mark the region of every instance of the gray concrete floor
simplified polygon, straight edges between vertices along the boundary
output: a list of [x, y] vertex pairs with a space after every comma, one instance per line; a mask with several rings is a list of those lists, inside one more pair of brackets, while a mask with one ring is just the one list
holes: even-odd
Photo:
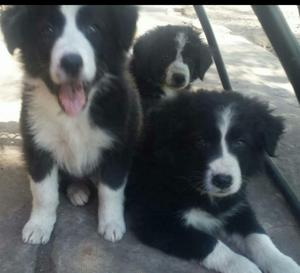
[[[21, 231], [30, 213], [31, 197], [20, 146], [21, 139], [18, 133], [18, 120], [20, 105], [19, 85], [21, 74], [16, 62], [9, 56], [0, 38], [0, 202], [0, 273], [35, 273], [39, 272], [52, 273], [123, 273], [208, 272], [194, 262], [186, 262], [166, 255], [140, 244], [134, 237], [129, 230], [122, 241], [114, 244], [105, 241], [97, 233], [97, 202], [95, 198], [84, 208], [75, 208], [62, 195], [58, 215], [58, 220], [50, 242], [46, 245], [40, 246], [25, 245], [21, 239]], [[293, 90], [274, 54], [253, 41], [245, 34], [235, 32], [234, 27], [226, 25], [226, 17], [234, 18], [244, 7], [231, 7], [232, 15], [227, 9], [222, 24], [221, 17], [217, 16], [224, 7], [208, 6], [209, 15], [220, 20], [212, 20], [213, 25], [234, 89], [251, 96], [258, 96], [267, 101], [276, 108], [275, 112], [286, 117], [287, 131], [279, 146], [277, 163], [284, 174], [291, 182], [291, 187], [300, 193], [300, 185], [298, 180], [300, 160], [299, 154], [300, 148], [300, 109], [293, 94]], [[280, 193], [273, 185], [266, 176], [262, 175], [249, 184], [249, 198], [260, 220], [278, 247], [285, 253], [300, 263], [300, 228], [295, 219], [291, 214], [286, 202]], [[144, 7], [141, 11], [138, 27], [138, 35], [156, 25], [186, 23], [200, 26], [193, 16], [181, 16], [170, 7], [157, 7]], [[196, 86], [221, 89], [221, 85], [214, 65], [205, 76], [205, 82], [197, 82]], [[245, 10], [244, 17], [252, 16]], [[241, 31], [243, 22], [238, 23]]]

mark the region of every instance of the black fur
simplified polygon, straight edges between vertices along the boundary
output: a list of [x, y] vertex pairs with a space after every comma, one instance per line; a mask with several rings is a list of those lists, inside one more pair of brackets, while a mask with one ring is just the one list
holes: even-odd
[[[255, 99], [246, 98], [237, 93], [221, 93], [201, 90], [197, 93], [181, 93], [175, 98], [161, 102], [151, 109], [146, 119], [143, 139], [139, 153], [135, 159], [127, 190], [129, 211], [134, 232], [142, 242], [172, 255], [186, 259], [202, 260], [210, 254], [217, 242], [214, 231], [208, 232], [201, 231], [184, 224], [182, 217], [185, 210], [192, 208], [199, 208], [224, 221], [223, 227], [229, 234], [233, 233], [245, 236], [253, 232], [264, 233], [263, 229], [257, 221], [247, 201], [245, 194], [245, 184], [246, 180], [256, 174], [262, 167], [264, 153], [274, 154], [277, 142], [283, 131], [283, 122], [281, 118], [272, 116], [267, 106]], [[209, 163], [220, 154], [220, 133], [217, 126], [218, 117], [217, 113], [230, 105], [234, 108], [234, 120], [227, 134], [226, 139], [230, 152], [237, 157], [244, 181], [239, 191], [225, 197], [211, 197], [203, 191], [205, 174]], [[223, 216], [233, 208], [239, 208], [229, 216]]]
[[176, 58], [176, 50], [177, 46], [175, 38], [177, 34], [181, 32], [187, 35], [188, 41], [184, 47], [182, 54], [183, 62], [188, 65], [190, 72], [190, 83], [198, 78], [203, 79], [206, 72], [212, 63], [211, 53], [207, 45], [202, 42], [199, 37], [199, 34], [190, 27], [177, 25], [169, 25], [165, 26], [160, 26], [147, 32], [139, 38], [134, 45], [131, 63], [131, 70], [141, 96], [143, 107], [146, 109], [155, 103], [160, 98], [165, 95], [162, 87], [165, 83], [166, 77], [166, 69]]

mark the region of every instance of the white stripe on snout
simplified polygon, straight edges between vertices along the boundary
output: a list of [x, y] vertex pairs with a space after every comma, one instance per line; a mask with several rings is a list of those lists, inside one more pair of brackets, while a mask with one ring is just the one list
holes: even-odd
[[60, 62], [62, 57], [67, 54], [79, 54], [82, 58], [83, 62], [83, 66], [80, 77], [86, 81], [92, 81], [95, 76], [96, 72], [96, 68], [95, 55], [92, 46], [88, 40], [84, 35], [78, 28], [76, 24], [76, 17], [79, 10], [82, 6], [67, 5], [65, 6], [61, 6], [60, 10], [64, 17], [65, 23], [62, 34], [55, 43], [53, 47], [51, 55], [50, 74], [53, 81], [58, 84], [65, 82], [68, 80], [67, 76], [63, 70], [60, 66]]
[[226, 194], [214, 194], [217, 195], [225, 195], [232, 194], [238, 191], [240, 188], [242, 180], [241, 177], [241, 172], [238, 160], [228, 149], [227, 141], [226, 140], [226, 136], [230, 128], [233, 119], [234, 113], [232, 107], [228, 107], [222, 111], [219, 116], [219, 122], [218, 126], [221, 134], [220, 147], [221, 145], [221, 153], [219, 157], [210, 163], [206, 179], [206, 186], [209, 192], [216, 190], [212, 184], [212, 180], [213, 176], [219, 174], [228, 175], [232, 176], [232, 184], [229, 190]]
[[182, 52], [187, 41], [186, 33], [185, 35], [182, 31], [176, 35], [175, 40], [177, 44], [177, 49], [176, 60], [181, 60], [182, 62]]
[[187, 37], [185, 33], [181, 32], [180, 32], [176, 35], [175, 39], [176, 45], [176, 57], [174, 61], [167, 67], [166, 78], [166, 82], [167, 86], [163, 87], [164, 90], [167, 96], [171, 96], [176, 95], [172, 92], [178, 90], [174, 87], [170, 87], [172, 84], [172, 78], [173, 74], [177, 73], [182, 74], [185, 76], [185, 81], [184, 85], [179, 88], [182, 89], [188, 85], [190, 81], [190, 73], [188, 65], [183, 62], [182, 53], [183, 50], [187, 41]]

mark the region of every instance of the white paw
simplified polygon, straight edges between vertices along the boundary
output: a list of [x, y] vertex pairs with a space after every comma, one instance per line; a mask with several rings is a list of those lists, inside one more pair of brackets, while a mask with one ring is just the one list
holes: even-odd
[[274, 257], [274, 259], [272, 258], [265, 269], [268, 273], [300, 273], [300, 268], [298, 264], [291, 258], [281, 253], [279, 256]]
[[98, 232], [107, 240], [113, 242], [119, 241], [123, 236], [126, 231], [126, 229], [125, 224], [123, 219], [118, 220], [114, 220], [106, 219], [103, 217], [99, 219], [99, 221]]
[[74, 184], [70, 184], [67, 190], [67, 195], [71, 203], [75, 206], [81, 206], [85, 205], [88, 201], [90, 196], [90, 190], [86, 184], [82, 183], [72, 183]]
[[49, 241], [53, 228], [55, 221], [56, 220], [48, 221], [48, 220], [44, 222], [40, 221], [29, 220], [24, 227], [22, 233], [23, 240], [25, 243], [36, 244], [45, 244]]
[[224, 269], [224, 273], [262, 273], [262, 271], [252, 262], [248, 259], [240, 255], [237, 255], [236, 258], [232, 259], [225, 267]]

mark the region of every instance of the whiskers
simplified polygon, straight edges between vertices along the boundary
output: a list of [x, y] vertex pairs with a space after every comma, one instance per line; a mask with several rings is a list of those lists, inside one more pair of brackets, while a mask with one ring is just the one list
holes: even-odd
[[187, 184], [192, 188], [201, 194], [201, 195], [208, 194], [209, 192], [203, 180], [203, 173], [199, 171], [195, 171], [190, 174], [191, 175], [185, 176], [177, 176], [174, 178], [182, 183], [186, 183]]
[[251, 181], [252, 180], [248, 177], [244, 175], [242, 175], [242, 181], [247, 183]]

